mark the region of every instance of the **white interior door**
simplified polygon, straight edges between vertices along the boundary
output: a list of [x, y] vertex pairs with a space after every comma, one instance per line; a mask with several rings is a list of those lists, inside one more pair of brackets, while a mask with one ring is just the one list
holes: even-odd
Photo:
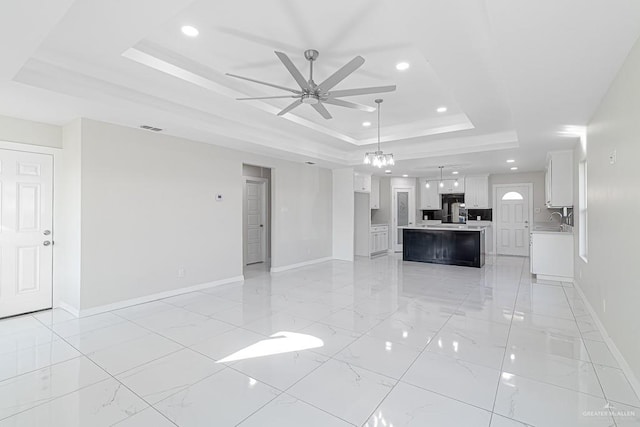
[[31, 153], [0, 149], [0, 318], [52, 307], [52, 247], [53, 159], [51, 155]]
[[265, 261], [265, 251], [266, 253], [264, 228], [265, 216], [265, 198], [265, 182], [247, 180], [246, 185], [246, 218], [245, 223], [246, 227], [245, 234], [247, 240], [246, 245], [247, 254], [245, 264], [251, 264]]
[[529, 205], [530, 201], [529, 186], [519, 186], [499, 187], [496, 189], [497, 205], [496, 238], [497, 242], [496, 253], [504, 255], [529, 256]]
[[392, 212], [393, 234], [393, 248], [396, 253], [402, 251], [402, 247], [403, 229], [399, 227], [415, 224], [415, 217], [416, 213], [415, 206], [415, 188], [393, 188], [392, 201], [393, 205]]

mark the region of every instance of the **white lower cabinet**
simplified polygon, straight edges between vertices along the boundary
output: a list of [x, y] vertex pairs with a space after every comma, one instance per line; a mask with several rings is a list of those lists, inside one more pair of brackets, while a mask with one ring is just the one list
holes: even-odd
[[387, 252], [389, 247], [389, 241], [388, 226], [384, 225], [380, 225], [371, 227], [370, 244], [370, 254], [376, 254], [378, 253]]
[[573, 269], [573, 256], [574, 246], [572, 233], [536, 232], [531, 232], [531, 273], [536, 274], [539, 279], [562, 281], [573, 281], [574, 272]]

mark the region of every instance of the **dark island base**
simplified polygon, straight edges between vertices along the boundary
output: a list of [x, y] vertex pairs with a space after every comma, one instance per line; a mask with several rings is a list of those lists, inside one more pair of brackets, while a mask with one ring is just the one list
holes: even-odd
[[481, 268], [485, 263], [485, 231], [447, 230], [403, 229], [403, 260], [432, 263], [476, 267]]

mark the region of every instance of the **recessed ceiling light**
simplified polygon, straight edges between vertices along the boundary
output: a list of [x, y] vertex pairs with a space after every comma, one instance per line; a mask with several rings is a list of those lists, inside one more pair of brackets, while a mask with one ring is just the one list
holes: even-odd
[[447, 111], [447, 107], [441, 106], [442, 107], [438, 107], [437, 110], [438, 113], [443, 113]]
[[390, 173], [393, 171], [389, 170], [385, 170], [385, 173]]
[[406, 177], [404, 178], [408, 177], [408, 174], [403, 174], [402, 177]]
[[401, 62], [397, 64], [396, 67], [397, 70], [402, 71], [407, 70], [410, 66], [411, 65], [407, 62]]
[[509, 169], [514, 170], [518, 170], [518, 167], [512, 167]]
[[509, 159], [505, 161], [508, 163], [513, 163], [516, 161], [513, 159]]
[[363, 122], [362, 125], [363, 127], [367, 127], [371, 126], [371, 122], [367, 121]]
[[457, 171], [453, 171], [452, 174], [455, 175], [459, 174], [459, 172]]
[[181, 31], [187, 36], [192, 37], [196, 37], [200, 34], [198, 29], [194, 27], [189, 25], [186, 25], [181, 27]]

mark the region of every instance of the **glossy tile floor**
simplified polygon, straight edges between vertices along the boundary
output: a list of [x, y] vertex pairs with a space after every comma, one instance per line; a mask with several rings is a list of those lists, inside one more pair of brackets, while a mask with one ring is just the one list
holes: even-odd
[[640, 402], [613, 357], [576, 291], [569, 285], [534, 282], [528, 274], [528, 259], [504, 257], [490, 258], [483, 269], [401, 262], [395, 255], [351, 263], [335, 261], [272, 275], [248, 270], [246, 281], [76, 320], [61, 309], [0, 321], [0, 426], [297, 426], [362, 426], [371, 427], [430, 426], [512, 427], [521, 426], [640, 426]]

